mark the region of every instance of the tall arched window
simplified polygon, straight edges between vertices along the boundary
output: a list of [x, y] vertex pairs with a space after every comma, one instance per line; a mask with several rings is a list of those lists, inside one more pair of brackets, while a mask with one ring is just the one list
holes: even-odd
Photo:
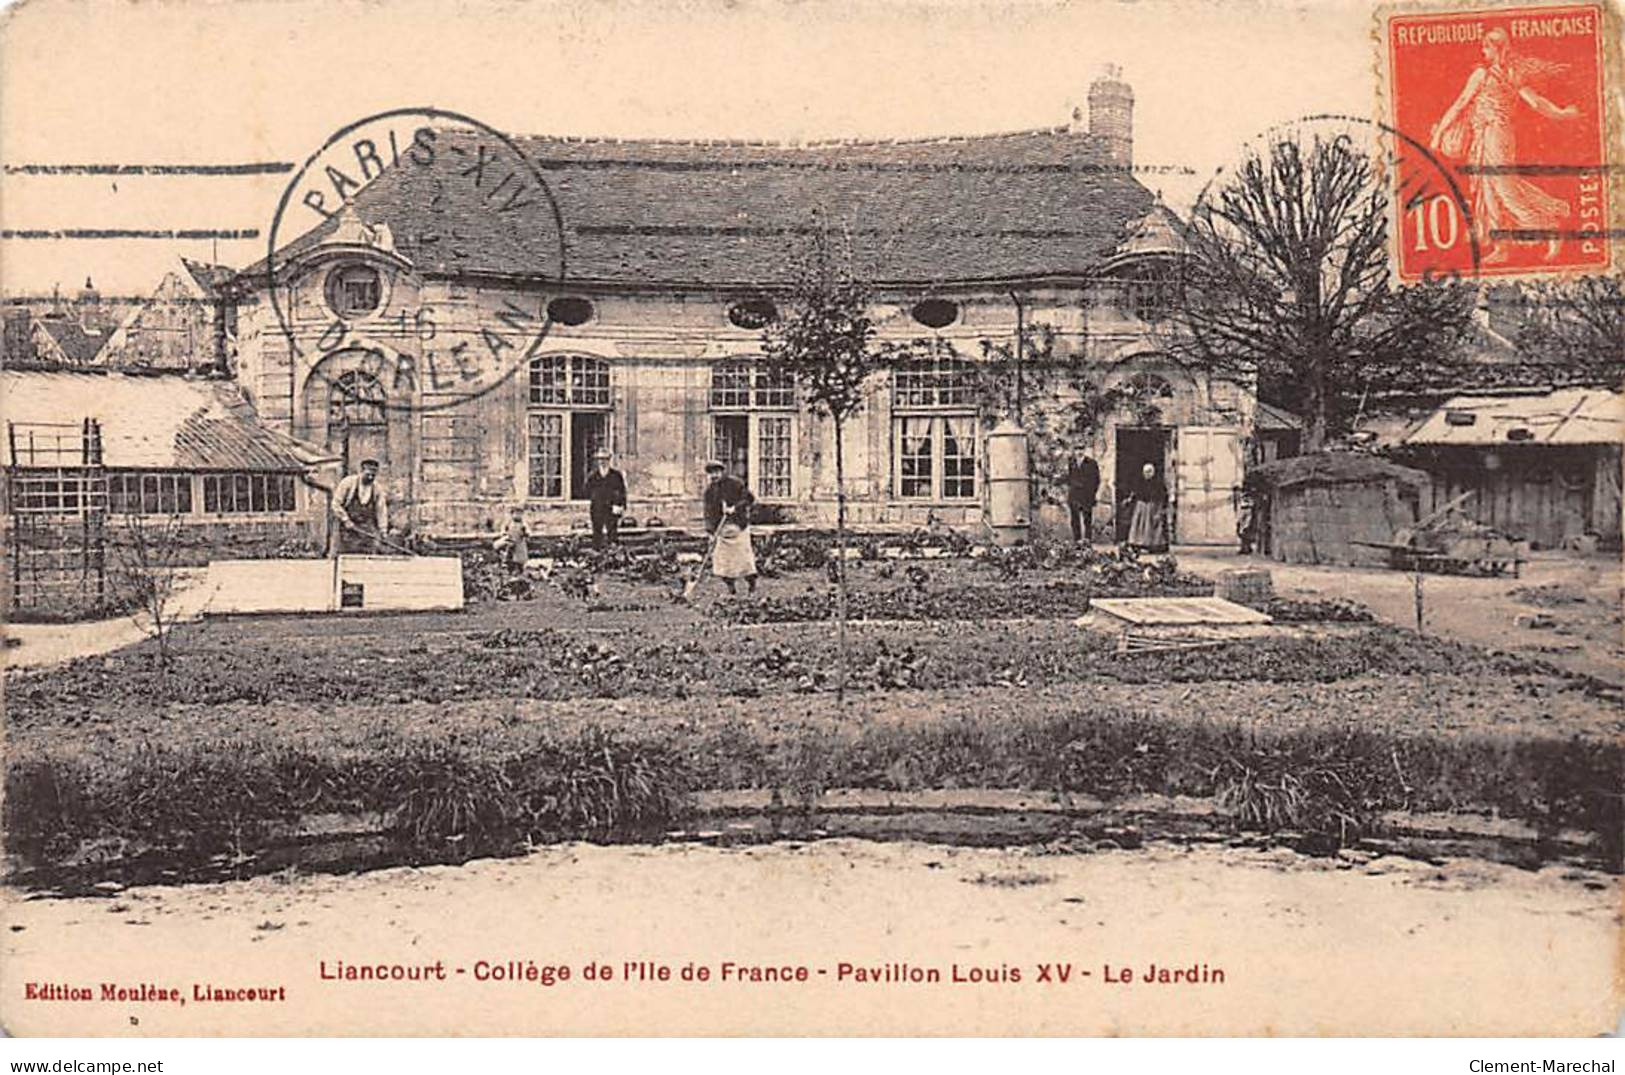
[[595, 451], [612, 448], [612, 396], [610, 363], [602, 359], [580, 354], [548, 354], [533, 359], [529, 365], [527, 430], [529, 473], [527, 487], [529, 497], [541, 499], [586, 498], [585, 481], [592, 468]]
[[342, 373], [330, 383], [328, 400], [327, 446], [341, 454], [346, 472], [353, 472], [364, 459], [372, 458], [388, 464], [386, 392], [377, 377], [360, 369]]

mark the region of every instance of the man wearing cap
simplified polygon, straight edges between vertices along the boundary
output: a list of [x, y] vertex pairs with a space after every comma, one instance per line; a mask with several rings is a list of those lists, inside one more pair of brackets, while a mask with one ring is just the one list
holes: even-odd
[[379, 462], [371, 458], [361, 461], [359, 473], [347, 475], [338, 482], [332, 495], [332, 512], [336, 526], [332, 545], [335, 553], [376, 553], [388, 523], [387, 501], [383, 488], [377, 481]]
[[594, 546], [600, 549], [617, 541], [620, 518], [624, 513], [627, 500], [626, 486], [622, 472], [610, 466], [611, 452], [600, 447], [595, 453], [595, 468], [587, 477], [585, 487], [590, 503], [590, 516]]
[[745, 579], [752, 594], [757, 586], [757, 568], [748, 528], [750, 509], [754, 497], [741, 481], [727, 474], [724, 464], [718, 460], [709, 460], [705, 466], [708, 482], [704, 495], [705, 524], [707, 532], [715, 536], [712, 554], [712, 572], [725, 583], [730, 593], [734, 593], [737, 579]]

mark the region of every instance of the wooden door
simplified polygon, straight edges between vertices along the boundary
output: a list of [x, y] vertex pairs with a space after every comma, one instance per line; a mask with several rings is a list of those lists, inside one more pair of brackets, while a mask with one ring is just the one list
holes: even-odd
[[1175, 541], [1186, 544], [1228, 545], [1236, 542], [1236, 495], [1242, 481], [1242, 445], [1238, 430], [1224, 427], [1187, 427], [1178, 428], [1175, 449], [1175, 487], [1173, 497], [1176, 507]]

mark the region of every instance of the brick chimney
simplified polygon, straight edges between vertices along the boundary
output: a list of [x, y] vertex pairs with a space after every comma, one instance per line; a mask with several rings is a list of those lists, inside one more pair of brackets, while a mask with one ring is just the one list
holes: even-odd
[[1104, 144], [1110, 164], [1127, 170], [1133, 165], [1133, 110], [1134, 98], [1132, 89], [1121, 77], [1121, 67], [1109, 63], [1098, 78], [1091, 83], [1088, 94], [1089, 134]]

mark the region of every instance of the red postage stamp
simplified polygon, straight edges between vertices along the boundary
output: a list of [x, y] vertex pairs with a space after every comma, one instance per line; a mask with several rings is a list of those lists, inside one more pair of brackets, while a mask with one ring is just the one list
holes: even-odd
[[1607, 36], [1611, 22], [1601, 3], [1388, 14], [1380, 24], [1386, 52], [1387, 116], [1408, 156], [1424, 156], [1450, 180], [1450, 190], [1407, 188], [1403, 169], [1396, 170], [1394, 258], [1401, 281], [1412, 282], [1435, 276], [1518, 276], [1605, 272], [1613, 263], [1610, 199], [1612, 164], [1609, 159]]

